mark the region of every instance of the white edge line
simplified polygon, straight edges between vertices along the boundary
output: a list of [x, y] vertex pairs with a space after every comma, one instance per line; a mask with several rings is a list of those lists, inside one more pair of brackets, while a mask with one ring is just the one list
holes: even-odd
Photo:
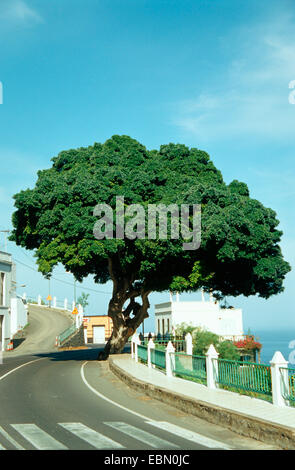
[[[162, 423], [163, 422], [156, 421], [146, 417], [146, 416], [142, 415], [127, 408], [115, 402], [103, 395], [92, 387], [87, 381], [84, 374], [84, 366], [90, 361], [85, 361], [87, 362], [83, 363], [80, 370], [82, 379], [86, 386], [94, 393], [101, 398], [114, 405], [126, 411], [143, 419], [149, 424], [151, 424], [158, 428]], [[211, 442], [216, 440], [214, 440], [205, 436], [200, 435], [200, 437]], [[225, 447], [229, 447], [226, 445], [219, 441], [215, 441], [218, 442], [219, 446], [222, 445]], [[186, 428], [181, 428], [186, 431], [187, 431]], [[172, 434], [174, 434], [173, 431]]]
[[141, 414], [131, 410], [117, 403], [103, 395], [91, 386], [87, 381], [84, 374], [84, 366], [90, 361], [85, 361], [87, 362], [83, 363], [80, 370], [82, 379], [85, 385], [94, 393], [101, 398], [114, 405], [140, 418], [149, 422], [153, 420]]
[[[12, 438], [10, 436], [0, 425], [0, 433], [11, 443], [19, 450], [23, 450], [25, 449]], [[9, 375], [13, 372], [21, 368], [34, 362], [36, 362], [44, 359], [46, 358], [38, 358], [40, 359], [35, 359], [31, 361], [25, 363], [13, 369], [2, 376], [0, 377], [0, 381]]]

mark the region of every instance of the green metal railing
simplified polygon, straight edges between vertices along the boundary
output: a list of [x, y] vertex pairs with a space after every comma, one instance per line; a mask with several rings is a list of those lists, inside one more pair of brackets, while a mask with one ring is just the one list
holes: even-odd
[[147, 363], [148, 357], [147, 347], [143, 345], [138, 345], [137, 347], [138, 359], [145, 363]]
[[206, 356], [187, 355], [184, 353], [176, 353], [175, 355], [174, 374], [180, 377], [184, 377], [197, 382], [200, 383], [206, 384], [207, 380], [206, 367]]
[[287, 390], [283, 390], [282, 393], [283, 397], [287, 400], [291, 402], [292, 406], [294, 406], [295, 404], [295, 368], [280, 368], [281, 375], [282, 374], [287, 374]]
[[61, 333], [58, 337], [58, 344], [60, 345], [73, 334], [76, 330], [76, 325], [74, 322], [73, 325], [72, 325]]
[[[185, 352], [186, 350], [186, 342], [183, 340], [173, 340], [175, 339], [167, 340], [159, 340], [155, 339], [154, 342], [156, 348], [159, 349], [165, 350], [170, 340], [173, 345], [175, 349], [175, 352]], [[148, 344], [148, 340], [145, 339], [144, 342], [145, 346], [146, 345]]]
[[151, 363], [161, 370], [166, 369], [166, 355], [165, 351], [159, 350], [155, 348], [156, 349], [151, 349]]
[[[175, 349], [175, 352], [185, 352], [186, 350], [186, 342], [183, 340], [173, 340], [172, 338], [171, 342], [173, 345]], [[169, 341], [161, 340], [157, 341], [156, 339], [155, 343], [156, 347], [161, 347], [161, 346], [166, 348], [168, 344]]]
[[[219, 387], [228, 390], [266, 400], [272, 402], [271, 365], [248, 362], [219, 359], [215, 359], [215, 380]], [[175, 353], [171, 354], [171, 364], [173, 373], [176, 377], [180, 377], [207, 385], [206, 356], [196, 355], [190, 355], [178, 350], [186, 344], [184, 340], [171, 340], [175, 348]], [[150, 349], [151, 359], [151, 363], [157, 368], [161, 370], [166, 370], [166, 348], [169, 341], [165, 340], [154, 340], [155, 347]], [[289, 384], [282, 393], [285, 399], [289, 401], [292, 406], [295, 406], [295, 369], [289, 368], [287, 373], [289, 379], [284, 381]], [[148, 351], [147, 340], [144, 344], [138, 345], [138, 358], [143, 362], [148, 363]], [[177, 347], [176, 345], [182, 345]]]
[[224, 388], [237, 390], [243, 393], [250, 392], [261, 395], [261, 398], [269, 399], [272, 395], [271, 380], [271, 373], [270, 366], [263, 364], [252, 363], [248, 362], [224, 360], [225, 359], [217, 359], [218, 367], [218, 373], [216, 378], [217, 382], [221, 388]]

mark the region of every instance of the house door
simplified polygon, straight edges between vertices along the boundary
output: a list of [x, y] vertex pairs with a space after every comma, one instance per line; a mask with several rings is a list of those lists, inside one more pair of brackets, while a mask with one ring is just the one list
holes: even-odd
[[99, 343], [97, 344], [105, 343], [105, 326], [94, 326], [93, 329], [93, 343]]

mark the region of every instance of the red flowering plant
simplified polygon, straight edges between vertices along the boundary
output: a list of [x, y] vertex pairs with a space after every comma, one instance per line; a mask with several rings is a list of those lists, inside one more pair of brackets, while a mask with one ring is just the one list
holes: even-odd
[[253, 336], [248, 336], [243, 340], [241, 340], [234, 342], [234, 344], [238, 349], [251, 350], [260, 350], [262, 346], [262, 344], [256, 341], [255, 341]]

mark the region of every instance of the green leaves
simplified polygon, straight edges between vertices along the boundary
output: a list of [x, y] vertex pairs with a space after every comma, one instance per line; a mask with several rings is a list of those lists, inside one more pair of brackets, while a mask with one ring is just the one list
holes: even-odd
[[90, 294], [83, 292], [80, 294], [82, 295], [77, 298], [77, 302], [78, 306], [79, 304], [83, 307], [84, 311], [86, 307], [87, 307], [89, 303], [88, 300], [88, 298]]
[[203, 329], [199, 327], [194, 327], [185, 323], [182, 323], [176, 327], [176, 335], [184, 336], [188, 333], [192, 334], [193, 344], [193, 355], [200, 355], [204, 356], [207, 352], [211, 344], [213, 344], [218, 353], [221, 359], [234, 360], [240, 360], [240, 355], [238, 349], [232, 341], [228, 340], [221, 340], [218, 335], [207, 330]]
[[[93, 273], [97, 282], [106, 282], [110, 277], [108, 269], [108, 258], [116, 259], [116, 273], [122, 276], [129, 275], [148, 290], [162, 291], [166, 290], [191, 291], [204, 287], [207, 291], [211, 290], [220, 298], [225, 295], [259, 295], [266, 298], [283, 290], [283, 281], [291, 266], [283, 259], [279, 244], [282, 233], [277, 229], [278, 223], [275, 212], [250, 197], [247, 185], [236, 180], [227, 185], [206, 152], [179, 144], [162, 145], [159, 150], [148, 150], [143, 145], [127, 136], [116, 135], [102, 144], [96, 143], [92, 146], [64, 151], [52, 159], [53, 164], [50, 169], [39, 171], [35, 188], [20, 192], [14, 196], [16, 209], [12, 218], [14, 230], [11, 237], [16, 243], [29, 249], [35, 249], [39, 270], [46, 275], [50, 274], [56, 264], [61, 263], [80, 280]], [[159, 239], [158, 234], [155, 240], [141, 239], [94, 239], [93, 230], [97, 218], [92, 214], [97, 203], [107, 203], [114, 209], [118, 195], [124, 196], [125, 205], [138, 203], [147, 210], [148, 204], [200, 204], [202, 208], [202, 224], [201, 245], [198, 250], [183, 251], [183, 240]], [[116, 217], [112, 222], [115, 230]]]

